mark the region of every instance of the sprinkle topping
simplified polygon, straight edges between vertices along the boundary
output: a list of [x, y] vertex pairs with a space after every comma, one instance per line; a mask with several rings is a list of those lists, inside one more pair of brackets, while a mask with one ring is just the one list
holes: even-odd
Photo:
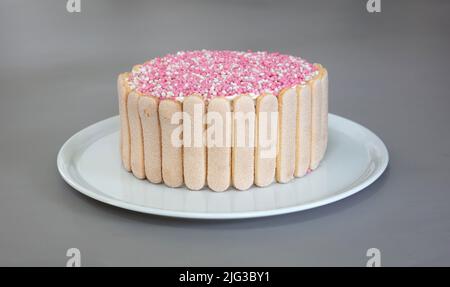
[[179, 99], [192, 94], [199, 94], [208, 99], [218, 96], [228, 97], [242, 94], [257, 95], [267, 92], [277, 95], [282, 89], [304, 83], [312, 78], [316, 72], [316, 67], [301, 58], [278, 53], [260, 52], [216, 51], [202, 50], [196, 51], [180, 52], [153, 59], [141, 65], [136, 66], [131, 73], [129, 81], [132, 87], [141, 93], [158, 97]]

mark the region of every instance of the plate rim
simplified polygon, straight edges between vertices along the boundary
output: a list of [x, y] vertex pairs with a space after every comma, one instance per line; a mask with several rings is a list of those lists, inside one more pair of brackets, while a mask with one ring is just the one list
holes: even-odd
[[377, 149], [381, 151], [381, 155], [382, 161], [372, 173], [362, 182], [347, 190], [323, 199], [312, 202], [299, 205], [268, 210], [264, 210], [237, 212], [217, 212], [213, 213], [193, 212], [170, 210], [141, 206], [116, 199], [103, 196], [79, 183], [71, 176], [66, 166], [64, 155], [69, 146], [78, 138], [83, 136], [83, 134], [101, 124], [117, 119], [118, 115], [107, 118], [90, 125], [77, 132], [64, 142], [57, 154], [57, 169], [64, 181], [77, 191], [100, 202], [120, 208], [142, 213], [175, 218], [196, 219], [236, 219], [255, 218], [272, 216], [292, 213], [310, 209], [330, 204], [348, 197], [366, 188], [378, 179], [387, 168], [389, 161], [389, 153], [385, 144], [374, 132], [362, 125], [344, 117], [329, 113], [329, 116], [354, 125], [377, 141]]

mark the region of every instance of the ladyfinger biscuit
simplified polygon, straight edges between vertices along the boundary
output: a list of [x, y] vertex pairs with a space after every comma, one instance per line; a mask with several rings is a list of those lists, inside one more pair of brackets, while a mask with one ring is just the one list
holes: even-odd
[[255, 163], [255, 184], [258, 186], [266, 186], [272, 183], [275, 177], [277, 145], [278, 139], [278, 99], [272, 94], [263, 94], [256, 99], [256, 132]]
[[131, 169], [132, 173], [138, 178], [142, 179], [145, 178], [144, 156], [143, 147], [143, 138], [142, 129], [139, 112], [138, 105], [139, 99], [141, 95], [134, 91], [129, 93], [127, 101], [127, 108], [129, 124], [130, 134], [130, 147], [131, 151], [130, 155]]
[[276, 173], [276, 178], [278, 182], [283, 183], [289, 182], [293, 178], [295, 169], [296, 143], [296, 126], [297, 118], [296, 120], [297, 108], [297, 94], [295, 88], [282, 89], [278, 97], [279, 115], [279, 136], [278, 149]]
[[253, 99], [248, 96], [239, 96], [233, 100], [233, 134], [232, 161], [232, 181], [235, 188], [239, 190], [245, 190], [251, 187], [254, 181], [254, 158], [255, 136], [255, 105]]
[[183, 104], [183, 144], [184, 180], [187, 187], [193, 190], [199, 190], [205, 185], [206, 179], [206, 146], [204, 134], [205, 120], [205, 103], [202, 97], [196, 95], [192, 95], [185, 98]]
[[320, 73], [311, 80], [312, 93], [311, 114], [311, 156], [310, 169], [314, 170], [318, 167], [320, 162], [322, 151], [322, 118], [321, 114], [322, 106], [322, 86], [320, 77]]
[[311, 85], [302, 85], [297, 87], [297, 125], [296, 148], [296, 155], [295, 176], [300, 177], [305, 176], [310, 166], [311, 154]]
[[215, 191], [225, 191], [230, 186], [231, 180], [231, 137], [232, 133], [231, 112], [231, 105], [229, 101], [224, 98], [218, 97], [213, 99], [208, 103], [207, 124], [207, 181], [209, 188]]
[[328, 141], [328, 87], [328, 74], [327, 70], [323, 67], [322, 66], [321, 72], [322, 94], [322, 125], [322, 147], [320, 159], [322, 160], [326, 152]]
[[182, 146], [182, 107], [180, 102], [168, 99], [166, 100], [162, 100], [159, 105], [159, 115], [161, 131], [162, 155], [162, 177], [165, 184], [171, 187], [180, 187], [183, 183], [183, 169]]
[[118, 76], [117, 84], [118, 96], [119, 107], [120, 123], [120, 143], [121, 157], [122, 163], [124, 167], [127, 171], [131, 171], [130, 154], [130, 137], [128, 117], [127, 106], [127, 98], [130, 91], [130, 88], [128, 84], [128, 79], [129, 73], [123, 73]]
[[147, 179], [153, 183], [159, 183], [162, 181], [161, 168], [161, 139], [159, 122], [158, 111], [158, 99], [154, 97], [141, 96], [138, 103], [143, 135], [144, 160], [145, 174]]

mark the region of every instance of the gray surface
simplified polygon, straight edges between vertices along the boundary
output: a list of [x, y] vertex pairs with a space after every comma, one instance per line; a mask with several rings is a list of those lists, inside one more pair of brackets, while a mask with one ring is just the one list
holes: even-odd
[[[67, 248], [74, 247], [81, 249], [82, 265], [211, 265], [365, 265], [367, 248], [374, 247], [381, 249], [382, 265], [450, 265], [450, 177], [449, 94], [450, 38], [448, 33], [450, 5], [448, 1], [382, 1], [382, 12], [376, 15], [365, 12], [365, 1], [236, 1], [110, 1], [82, 1], [82, 14], [70, 14], [65, 11], [65, 1], [31, 1], [3, 0], [0, 7], [0, 265], [65, 265]], [[196, 48], [275, 50], [302, 56], [309, 60], [324, 63], [329, 69], [331, 84], [330, 111], [366, 125], [384, 140], [390, 151], [391, 161], [387, 172], [374, 184], [357, 195], [328, 206], [294, 214], [263, 219], [219, 222], [177, 220], [139, 214], [104, 205], [82, 195], [65, 184], [56, 171], [56, 154], [65, 140], [80, 129], [117, 113], [115, 83], [115, 75], [149, 58], [178, 50]]]

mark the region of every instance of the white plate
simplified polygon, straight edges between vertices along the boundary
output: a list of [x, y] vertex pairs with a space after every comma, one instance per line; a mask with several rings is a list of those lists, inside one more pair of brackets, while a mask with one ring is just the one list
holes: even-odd
[[226, 192], [216, 193], [208, 190], [190, 191], [185, 188], [170, 188], [162, 184], [153, 184], [145, 180], [139, 180], [122, 168], [119, 153], [119, 120], [117, 116], [99, 122], [84, 129], [73, 136], [62, 146], [57, 159], [58, 169], [65, 181], [83, 194], [108, 204], [127, 209], [156, 215], [187, 218], [220, 219], [251, 218], [284, 214], [308, 209], [328, 204], [352, 195], [374, 182], [384, 171], [388, 163], [388, 151], [383, 142], [373, 133], [364, 127], [344, 118], [330, 114], [329, 121], [329, 140], [327, 152], [319, 168], [305, 177], [296, 179], [286, 184], [275, 183], [265, 188], [253, 187], [247, 191], [230, 190]]

